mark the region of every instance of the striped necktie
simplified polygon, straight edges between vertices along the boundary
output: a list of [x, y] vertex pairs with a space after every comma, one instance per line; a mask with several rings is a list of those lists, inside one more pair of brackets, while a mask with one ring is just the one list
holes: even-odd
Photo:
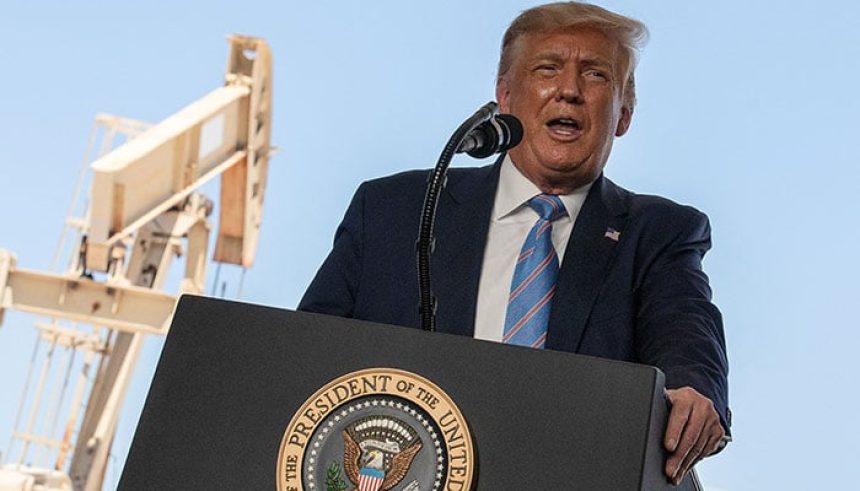
[[559, 268], [558, 257], [551, 240], [553, 221], [568, 213], [558, 196], [542, 194], [531, 199], [527, 204], [538, 213], [539, 218], [528, 234], [522, 248], [514, 271], [508, 303], [503, 339], [504, 343], [526, 346], [541, 349], [545, 346], [547, 330]]

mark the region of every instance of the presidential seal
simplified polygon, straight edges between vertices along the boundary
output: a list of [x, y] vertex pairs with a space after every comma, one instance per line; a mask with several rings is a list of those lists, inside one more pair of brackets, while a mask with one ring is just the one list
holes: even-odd
[[389, 368], [372, 368], [349, 373], [332, 381], [317, 391], [301, 406], [288, 425], [281, 442], [277, 465], [277, 483], [279, 491], [468, 491], [472, 488], [475, 467], [473, 442], [466, 421], [452, 400], [437, 386], [428, 380], [410, 372]]

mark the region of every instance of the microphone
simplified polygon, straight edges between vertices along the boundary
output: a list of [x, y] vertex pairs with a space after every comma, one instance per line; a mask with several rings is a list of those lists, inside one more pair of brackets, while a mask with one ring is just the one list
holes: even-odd
[[428, 175], [426, 191], [419, 224], [419, 234], [416, 244], [419, 302], [419, 314], [422, 328], [427, 331], [435, 331], [435, 318], [437, 307], [437, 299], [433, 293], [431, 278], [431, 257], [435, 241], [433, 234], [436, 210], [440, 193], [446, 182], [446, 172], [455, 153], [466, 152], [474, 158], [484, 158], [513, 147], [521, 141], [523, 134], [522, 124], [513, 115], [497, 115], [499, 105], [492, 101], [484, 105], [458, 127], [449, 139], [440, 155], [435, 168]]
[[479, 125], [466, 136], [455, 153], [466, 153], [472, 157], [480, 159], [485, 158], [497, 153], [505, 151], [516, 146], [521, 142], [523, 135], [523, 128], [521, 122], [511, 114], [498, 114]]

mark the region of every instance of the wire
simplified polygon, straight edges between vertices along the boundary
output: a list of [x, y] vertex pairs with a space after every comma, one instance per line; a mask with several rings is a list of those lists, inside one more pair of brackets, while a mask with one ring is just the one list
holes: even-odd
[[220, 275], [222, 263], [218, 262], [220, 263], [217, 263], [215, 275], [212, 285], [210, 293], [210, 296], [214, 297], [216, 293]]
[[56, 270], [62, 252], [69, 226], [69, 220], [72, 216], [78, 203], [83, 185], [84, 178], [89, 167], [89, 162], [96, 142], [98, 130], [98, 121], [92, 125], [89, 137], [83, 160], [78, 173], [72, 198], [66, 213], [66, 218], [51, 264], [51, 269]]
[[245, 275], [248, 269], [243, 267], [240, 276], [239, 285], [237, 295], [237, 300], [241, 300], [241, 299], [243, 295], [243, 290]]
[[20, 419], [22, 415], [30, 385], [40, 343], [39, 337], [39, 333], [37, 332], [32, 354], [27, 374], [25, 378], [25, 382], [15, 419], [13, 427], [13, 434], [10, 438], [7, 450], [4, 454], [8, 457], [11, 453], [14, 440], [14, 433], [19, 430]]

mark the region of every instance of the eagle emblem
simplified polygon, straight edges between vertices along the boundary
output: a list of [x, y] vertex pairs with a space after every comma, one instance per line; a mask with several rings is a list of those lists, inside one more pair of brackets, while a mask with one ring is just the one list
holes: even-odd
[[[416, 374], [395, 368], [367, 368], [342, 375], [316, 391], [293, 416], [282, 438], [277, 467], [278, 491], [441, 491], [448, 489], [471, 491], [474, 487], [476, 470], [474, 443], [465, 419], [448, 395], [432, 382]], [[456, 459], [457, 466], [450, 465], [450, 459]]]
[[343, 468], [350, 481], [356, 486], [352, 491], [389, 491], [402, 481], [407, 474], [414, 458], [423, 445], [415, 430], [399, 419], [391, 416], [369, 416], [353, 422], [342, 433], [344, 444], [344, 455]]

